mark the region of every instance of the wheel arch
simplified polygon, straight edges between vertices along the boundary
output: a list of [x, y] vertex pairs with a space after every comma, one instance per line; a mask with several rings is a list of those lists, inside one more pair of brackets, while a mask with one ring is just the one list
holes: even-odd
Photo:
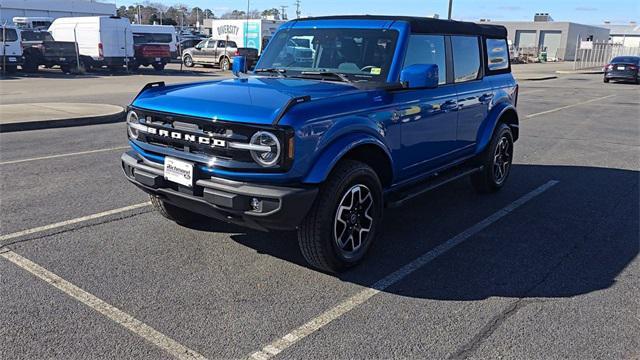
[[514, 143], [519, 137], [519, 117], [517, 111], [514, 106], [510, 104], [503, 103], [497, 105], [490, 114], [484, 126], [479, 133], [478, 144], [476, 149], [476, 153], [482, 152], [491, 141], [494, 132], [499, 123], [503, 123], [509, 126], [513, 135]]
[[384, 144], [379, 140], [366, 134], [358, 134], [340, 138], [329, 145], [325, 149], [317, 159], [309, 172], [302, 182], [306, 183], [315, 184], [324, 182], [339, 162], [345, 159], [349, 159], [362, 162], [372, 167], [378, 175], [383, 187], [388, 187], [393, 183], [394, 175], [392, 159], [388, 150]]

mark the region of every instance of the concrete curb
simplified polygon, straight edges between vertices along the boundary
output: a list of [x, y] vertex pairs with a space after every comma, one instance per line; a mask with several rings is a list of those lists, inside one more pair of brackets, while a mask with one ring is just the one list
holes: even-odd
[[602, 74], [605, 72], [601, 70], [557, 70], [556, 73], [561, 74]]
[[121, 122], [125, 120], [126, 114], [123, 108], [121, 112], [97, 116], [93, 116], [72, 118], [62, 119], [46, 120], [15, 122], [3, 124], [0, 124], [0, 133], [23, 131], [42, 129], [58, 128], [102, 124]]

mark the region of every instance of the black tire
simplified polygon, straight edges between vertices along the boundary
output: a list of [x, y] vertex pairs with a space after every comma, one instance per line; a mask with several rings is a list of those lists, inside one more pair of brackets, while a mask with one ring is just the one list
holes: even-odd
[[478, 158], [478, 163], [483, 166], [483, 170], [472, 175], [471, 180], [473, 187], [480, 193], [491, 193], [500, 190], [506, 182], [510, 173], [512, 165], [514, 144], [512, 132], [510, 126], [500, 122], [494, 132], [491, 142], [484, 151]]
[[609, 79], [605, 77], [603, 80], [604, 83], [608, 83], [611, 81]]
[[192, 58], [191, 55], [187, 54], [183, 56], [183, 64], [187, 67], [193, 67], [195, 63], [194, 63]]
[[129, 72], [130, 71], [138, 71], [141, 65], [141, 64], [136, 61], [131, 61], [127, 64]]
[[[374, 170], [366, 164], [351, 160], [343, 160], [335, 168], [326, 182], [322, 184], [317, 198], [308, 215], [298, 229], [298, 240], [300, 249], [307, 262], [313, 267], [326, 272], [336, 273], [357, 265], [363, 259], [374, 240], [381, 225], [383, 207], [382, 186], [378, 177]], [[360, 240], [357, 246], [355, 236], [356, 231]], [[346, 239], [341, 246], [339, 239]], [[368, 202], [367, 190], [371, 196]], [[355, 204], [355, 197], [361, 200]], [[352, 208], [347, 208], [348, 203]], [[368, 226], [368, 231], [364, 230]]]
[[29, 73], [34, 73], [38, 71], [39, 65], [34, 61], [30, 58], [26, 58], [22, 66], [23, 71]]
[[17, 72], [17, 66], [15, 65], [6, 65], [4, 69], [5, 72], [11, 74], [13, 74]]
[[226, 71], [230, 70], [231, 66], [231, 64], [229, 58], [225, 56], [224, 56], [220, 59], [219, 64], [219, 66], [222, 71]]
[[150, 200], [153, 208], [157, 212], [164, 217], [179, 224], [184, 225], [188, 225], [193, 223], [202, 217], [188, 210], [177, 207], [171, 204], [167, 203], [163, 201], [157, 196], [153, 195], [149, 195]]
[[165, 66], [165, 64], [161, 63], [154, 63], [152, 65], [155, 71], [160, 71], [164, 70]]

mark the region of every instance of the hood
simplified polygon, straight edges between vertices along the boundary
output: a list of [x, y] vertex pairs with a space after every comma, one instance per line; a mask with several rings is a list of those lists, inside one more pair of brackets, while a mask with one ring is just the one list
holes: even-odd
[[132, 105], [138, 108], [210, 119], [266, 125], [271, 124], [282, 110], [292, 98], [310, 96], [312, 101], [318, 99], [361, 91], [353, 85], [304, 79], [288, 79], [268, 77], [250, 77], [248, 78], [175, 85], [154, 87], [142, 92], [134, 101]]

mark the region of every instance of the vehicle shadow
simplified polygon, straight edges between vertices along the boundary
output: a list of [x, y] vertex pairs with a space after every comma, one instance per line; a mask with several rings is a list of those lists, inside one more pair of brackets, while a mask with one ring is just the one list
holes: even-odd
[[[363, 264], [338, 276], [341, 280], [369, 287], [377, 281], [489, 216], [529, 192], [552, 179], [560, 181], [557, 185], [512, 213], [384, 291], [408, 297], [454, 300], [478, 300], [493, 296], [510, 297], [568, 297], [608, 288], [614, 284], [618, 275], [639, 253], [640, 216], [638, 208], [640, 173], [635, 171], [586, 167], [514, 165], [510, 183], [501, 192], [491, 195], [477, 195], [466, 181], [458, 181], [415, 200], [403, 208], [386, 211], [383, 231]], [[222, 229], [216, 225], [208, 231], [228, 231], [234, 241], [263, 253], [308, 268], [299, 250], [294, 232], [251, 233], [234, 226]]]

